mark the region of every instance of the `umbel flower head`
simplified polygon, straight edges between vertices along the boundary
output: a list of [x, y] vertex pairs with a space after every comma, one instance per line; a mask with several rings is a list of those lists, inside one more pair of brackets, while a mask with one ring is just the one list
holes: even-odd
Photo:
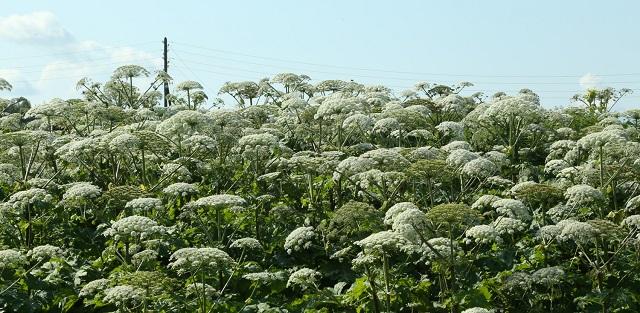
[[241, 197], [235, 195], [224, 194], [214, 195], [201, 198], [191, 203], [188, 205], [197, 208], [202, 207], [219, 208], [243, 207], [247, 202]]
[[133, 216], [126, 217], [112, 223], [112, 225], [103, 232], [103, 235], [107, 237], [113, 237], [115, 241], [122, 240], [142, 240], [149, 239], [155, 235], [163, 234], [171, 230], [167, 228], [159, 225], [152, 219], [142, 216], [133, 215]]
[[48, 245], [43, 245], [32, 248], [31, 250], [27, 252], [27, 257], [33, 260], [40, 262], [54, 258], [62, 257], [64, 255], [64, 251], [61, 248], [46, 244]]
[[27, 264], [27, 260], [25, 256], [20, 252], [16, 250], [10, 249], [0, 250], [0, 270], [8, 269], [17, 268], [21, 267]]
[[119, 307], [128, 307], [137, 305], [143, 301], [145, 296], [145, 290], [140, 288], [127, 285], [120, 285], [118, 286], [112, 287], [104, 291], [105, 295], [103, 301], [110, 304], [113, 304]]
[[27, 205], [36, 205], [46, 203], [50, 203], [53, 199], [51, 195], [46, 192], [46, 190], [38, 188], [33, 188], [23, 191], [19, 191], [10, 196], [7, 202], [9, 204], [15, 208], [21, 208]]
[[179, 183], [174, 183], [168, 186], [163, 189], [163, 193], [176, 197], [180, 196], [185, 197], [191, 195], [197, 194], [198, 191], [195, 185], [190, 183], [178, 182]]
[[63, 200], [66, 202], [70, 202], [85, 201], [94, 200], [100, 196], [102, 192], [100, 188], [90, 183], [84, 182], [76, 183], [67, 189], [63, 196]]
[[125, 208], [131, 210], [135, 215], [141, 214], [145, 214], [153, 211], [162, 209], [163, 205], [161, 200], [156, 198], [138, 198], [130, 201], [125, 204]]
[[313, 287], [317, 288], [318, 280], [322, 275], [321, 273], [315, 270], [307, 268], [302, 268], [292, 273], [289, 277], [287, 283], [287, 287], [299, 286], [303, 290]]
[[394, 222], [396, 216], [405, 211], [411, 209], [418, 209], [418, 207], [414, 204], [410, 202], [401, 202], [395, 204], [388, 209], [385, 214], [384, 220], [384, 224], [388, 225], [392, 225]]
[[210, 248], [183, 248], [178, 250], [171, 255], [170, 258], [169, 268], [176, 270], [180, 274], [188, 272], [194, 273], [200, 270], [218, 270], [229, 271], [236, 262], [225, 252], [216, 248]]
[[606, 200], [603, 195], [598, 189], [588, 185], [583, 184], [573, 186], [567, 189], [565, 193], [565, 197], [567, 200], [567, 205], [574, 207], [588, 207], [602, 203]]
[[381, 255], [384, 253], [393, 253], [401, 250], [404, 246], [410, 244], [403, 236], [396, 232], [392, 231], [382, 231], [370, 235], [367, 237], [359, 241], [356, 241], [355, 244], [359, 246], [364, 250], [366, 254]]
[[230, 246], [230, 248], [245, 249], [243, 250], [252, 251], [261, 250], [262, 246], [258, 240], [254, 238], [247, 237], [245, 238], [241, 238], [234, 241], [233, 242]]
[[316, 237], [313, 227], [309, 226], [302, 226], [304, 227], [299, 227], [294, 230], [286, 237], [284, 247], [289, 255], [295, 251], [307, 250], [306, 249], [310, 248], [313, 243], [313, 241]]
[[481, 244], [502, 243], [502, 240], [499, 233], [493, 226], [489, 225], [477, 225], [470, 228], [465, 232], [466, 240], [467, 244], [473, 242]]

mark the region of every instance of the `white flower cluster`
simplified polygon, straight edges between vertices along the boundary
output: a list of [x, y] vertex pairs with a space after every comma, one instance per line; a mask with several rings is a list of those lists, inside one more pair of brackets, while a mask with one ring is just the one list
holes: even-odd
[[89, 282], [84, 285], [81, 289], [79, 293], [80, 298], [81, 297], [85, 297], [86, 298], [91, 297], [107, 289], [109, 284], [109, 280], [108, 279], [100, 278], [102, 279], [97, 279]]
[[125, 208], [130, 210], [136, 215], [147, 214], [156, 210], [161, 210], [163, 207], [162, 200], [155, 198], [138, 198], [130, 201], [125, 204]]
[[595, 205], [599, 203], [603, 203], [605, 199], [601, 191], [589, 185], [582, 184], [584, 185], [576, 185], [571, 187], [567, 189], [565, 193], [565, 197], [567, 200], [567, 205], [574, 207], [587, 207]]
[[359, 158], [372, 160], [378, 170], [384, 171], [403, 170], [410, 165], [410, 162], [396, 150], [380, 148], [363, 153]]
[[392, 231], [379, 231], [381, 232], [374, 233], [363, 239], [355, 242], [355, 244], [359, 246], [368, 254], [370, 253], [380, 255], [385, 252], [393, 252], [400, 251], [404, 246], [410, 243], [401, 235], [396, 232]]
[[472, 149], [471, 145], [468, 142], [459, 140], [457, 141], [453, 141], [441, 147], [440, 149], [445, 152], [449, 153], [455, 150], [461, 149], [471, 151]]
[[285, 239], [284, 248], [289, 255], [295, 251], [299, 251], [307, 249], [313, 244], [313, 240], [317, 237], [312, 226], [304, 226], [303, 227], [299, 227], [292, 231]]
[[181, 181], [191, 181], [192, 177], [192, 174], [187, 167], [177, 163], [165, 163], [162, 167], [162, 176], [171, 176], [173, 179]]
[[626, 226], [631, 229], [639, 229], [640, 231], [640, 215], [632, 215], [628, 217], [627, 217], [622, 221], [622, 225]]
[[424, 213], [418, 209], [409, 209], [404, 211], [397, 215], [393, 220], [392, 229], [396, 232], [402, 234], [405, 238], [411, 242], [418, 243], [420, 240], [419, 234], [416, 232], [423, 232], [427, 230], [429, 222]]
[[326, 99], [322, 102], [318, 108], [314, 117], [316, 119], [331, 118], [338, 115], [348, 114], [348, 113], [352, 112], [360, 106], [358, 102], [355, 98], [342, 98], [335, 97]]
[[625, 206], [625, 210], [628, 212], [633, 212], [640, 213], [640, 195], [638, 196], [636, 196], [628, 200]]
[[272, 147], [277, 146], [279, 142], [278, 137], [272, 134], [264, 132], [266, 133], [251, 134], [246, 135], [239, 139], [238, 146], [244, 148], [242, 149], [247, 149], [251, 150], [255, 149], [259, 147]]
[[217, 144], [214, 139], [210, 137], [205, 135], [195, 134], [186, 139], [182, 144], [186, 148], [192, 151], [201, 151], [206, 152], [211, 151], [215, 151]]
[[484, 308], [478, 307], [474, 307], [472, 308], [467, 309], [463, 311], [461, 312], [463, 313], [492, 313], [493, 311]]
[[570, 166], [568, 162], [562, 159], [554, 159], [547, 161], [544, 168], [544, 172], [551, 175], [556, 175], [561, 171]]
[[66, 191], [63, 196], [63, 201], [86, 201], [93, 200], [100, 196], [102, 192], [100, 188], [90, 183], [86, 182], [82, 182], [80, 183], [76, 183], [69, 187]]
[[284, 271], [270, 272], [265, 271], [261, 272], [249, 273], [242, 276], [243, 278], [254, 282], [258, 282], [262, 284], [266, 284], [277, 281], [282, 281], [287, 279], [286, 272]]
[[145, 290], [143, 289], [127, 285], [119, 285], [105, 290], [105, 295], [103, 299], [104, 302], [115, 305], [119, 307], [129, 307], [134, 306], [140, 303], [144, 300], [145, 294]]
[[117, 241], [122, 240], [138, 240], [136, 239], [144, 240], [159, 234], [163, 234], [167, 232], [167, 228], [160, 226], [152, 219], [142, 216], [132, 215], [134, 216], [125, 217], [112, 223], [112, 225], [103, 232], [103, 235], [107, 237], [113, 237], [113, 239]]
[[132, 134], [128, 133], [122, 133], [109, 141], [108, 145], [109, 149], [113, 151], [125, 153], [129, 151], [134, 150], [141, 146], [142, 141], [136, 136]]
[[619, 144], [625, 141], [622, 131], [618, 130], [604, 130], [600, 132], [593, 133], [586, 135], [577, 141], [577, 146], [582, 149], [586, 150], [590, 150], [612, 145]]
[[467, 162], [462, 168], [462, 173], [467, 176], [471, 177], [475, 177], [481, 179], [489, 177], [493, 175], [498, 169], [496, 165], [492, 162], [482, 157], [480, 157]]
[[317, 286], [318, 282], [318, 279], [322, 276], [321, 273], [315, 270], [307, 268], [302, 268], [292, 273], [289, 277], [287, 283], [287, 287], [299, 286], [303, 291], [313, 286]]
[[36, 246], [27, 252], [27, 257], [35, 261], [39, 262], [47, 260], [51, 258], [58, 258], [63, 256], [64, 252], [61, 248], [51, 245], [46, 245]]
[[410, 202], [401, 202], [395, 204], [388, 209], [385, 214], [384, 220], [384, 224], [389, 226], [393, 225], [396, 216], [405, 211], [411, 209], [418, 209], [418, 207], [414, 204]]
[[439, 158], [442, 154], [443, 152], [439, 149], [434, 147], [428, 146], [424, 147], [419, 147], [409, 152], [408, 156], [407, 156], [410, 161], [425, 160], [431, 160]]
[[190, 203], [189, 206], [196, 207], [226, 208], [238, 207], [242, 207], [246, 205], [246, 200], [241, 197], [235, 195], [225, 194], [219, 194], [217, 195], [213, 195], [201, 198], [195, 201]]
[[20, 252], [16, 250], [10, 249], [0, 250], [0, 270], [8, 269], [13, 268], [18, 268], [27, 264], [27, 260], [25, 256]]
[[491, 224], [500, 235], [513, 235], [519, 233], [523, 231], [527, 228], [527, 224], [518, 219], [507, 217], [500, 217], [491, 223]]
[[203, 293], [206, 297], [212, 297], [217, 294], [217, 290], [209, 284], [197, 282], [189, 283], [186, 287], [186, 293], [189, 295], [195, 296], [202, 297]]
[[466, 230], [465, 235], [467, 237], [464, 241], [468, 244], [472, 242], [483, 244], [502, 243], [502, 239], [497, 230], [493, 226], [489, 225], [476, 225]]
[[333, 179], [337, 181], [344, 177], [351, 177], [352, 175], [366, 171], [374, 167], [375, 165], [374, 161], [370, 159], [366, 159], [358, 157], [348, 157], [340, 162], [337, 166], [335, 171], [333, 175]]
[[538, 230], [537, 236], [546, 242], [550, 242], [557, 239], [561, 234], [562, 232], [562, 227], [557, 225], [545, 225]]
[[563, 204], [559, 204], [549, 209], [546, 213], [549, 218], [555, 223], [557, 223], [563, 220], [573, 217], [577, 216], [578, 210], [575, 208]]
[[139, 252], [133, 255], [131, 259], [133, 265], [137, 267], [139, 267], [144, 264], [147, 263], [154, 261], [158, 258], [158, 254], [156, 251], [147, 249]]
[[179, 183], [174, 183], [168, 186], [163, 189], [163, 193], [176, 197], [180, 196], [185, 197], [191, 195], [197, 194], [197, 189], [195, 185], [193, 184], [186, 183], [182, 182], [177, 182]]
[[51, 195], [47, 193], [44, 189], [36, 188], [32, 188], [24, 191], [19, 191], [11, 195], [7, 203], [11, 205], [15, 208], [22, 208], [28, 205], [32, 205], [40, 203], [50, 203], [53, 199]]
[[182, 248], [173, 253], [170, 258], [169, 268], [176, 270], [180, 274], [188, 272], [195, 272], [206, 269], [211, 270], [223, 270], [228, 271], [236, 262], [225, 252], [216, 248]]
[[453, 241], [453, 247], [452, 247], [450, 238], [440, 237], [435, 237], [437, 238], [432, 238], [427, 241], [432, 248], [437, 251], [434, 251], [426, 245], [423, 247], [425, 251], [425, 255], [428, 260], [433, 260], [438, 258], [438, 254], [446, 259], [450, 259], [453, 252], [453, 255], [457, 254], [460, 249], [456, 240]]
[[254, 238], [247, 237], [245, 238], [241, 238], [233, 241], [233, 242], [230, 246], [230, 248], [234, 248], [247, 250], [250, 251], [261, 250], [262, 246], [258, 240]]
[[594, 241], [599, 233], [597, 229], [590, 224], [585, 222], [581, 222], [573, 220], [564, 220], [557, 224], [556, 225], [562, 229], [560, 235], [556, 238], [561, 242], [571, 241], [581, 245], [586, 245]]
[[377, 134], [384, 135], [388, 135], [392, 133], [394, 131], [401, 129], [401, 125], [396, 118], [382, 118], [375, 122], [374, 126], [373, 127], [373, 132]]
[[532, 274], [532, 278], [535, 283], [546, 286], [551, 286], [559, 284], [563, 281], [565, 276], [565, 273], [560, 267], [554, 266], [550, 267], [542, 268], [536, 271]]
[[493, 209], [493, 203], [497, 201], [503, 199], [499, 197], [494, 195], [481, 195], [471, 206], [471, 208], [478, 211], [483, 212], [488, 210]]
[[501, 199], [492, 203], [493, 208], [495, 208], [496, 212], [500, 215], [525, 221], [529, 221], [531, 218], [529, 211], [525, 205], [521, 201], [512, 199]]
[[459, 168], [463, 166], [467, 163], [479, 157], [479, 154], [463, 149], [457, 149], [450, 152], [446, 159], [446, 163], [450, 166], [454, 168]]
[[443, 135], [441, 136], [446, 137], [453, 141], [454, 140], [459, 140], [464, 138], [464, 128], [462, 123], [449, 121], [445, 121], [438, 124], [435, 128]]

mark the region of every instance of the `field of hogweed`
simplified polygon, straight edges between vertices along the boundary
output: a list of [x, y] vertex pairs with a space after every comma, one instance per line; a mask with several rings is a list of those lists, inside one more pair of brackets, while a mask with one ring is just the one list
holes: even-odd
[[[448, 85], [420, 82], [398, 95], [384, 86], [367, 86], [351, 81], [329, 80], [312, 83], [309, 76], [283, 73], [261, 81], [226, 82], [218, 94], [227, 100], [210, 100], [198, 81], [176, 82], [170, 106], [164, 107], [158, 87], [172, 79], [164, 72], [153, 74], [138, 65], [117, 67], [109, 81], [96, 83], [86, 78], [78, 81], [79, 98], [32, 105], [24, 98], [0, 99], [0, 312], [419, 312], [640, 312], [640, 110], [613, 112], [612, 107], [629, 89], [591, 89], [574, 97], [572, 106], [554, 109], [543, 106], [535, 92], [526, 88], [515, 94], [465, 94], [470, 82]], [[0, 89], [11, 95], [11, 83], [0, 79]], [[142, 77], [152, 77], [150, 86], [140, 82]]]

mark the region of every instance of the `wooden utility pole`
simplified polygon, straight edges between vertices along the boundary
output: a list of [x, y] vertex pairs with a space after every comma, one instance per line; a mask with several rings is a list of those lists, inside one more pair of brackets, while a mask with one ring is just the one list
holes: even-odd
[[[163, 68], [164, 72], [168, 74], [168, 42], [166, 37], [164, 37], [163, 44]], [[164, 107], [167, 107], [171, 105], [169, 98], [168, 100], [169, 92], [169, 86], [167, 81], [165, 81], [164, 84]]]

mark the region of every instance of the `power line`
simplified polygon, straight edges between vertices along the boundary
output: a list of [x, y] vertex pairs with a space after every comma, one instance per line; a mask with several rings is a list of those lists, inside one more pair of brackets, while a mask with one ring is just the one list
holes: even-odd
[[[300, 64], [323, 67], [328, 67], [345, 69], [362, 71], [379, 72], [403, 74], [425, 75], [438, 76], [464, 77], [497, 78], [579, 78], [584, 75], [569, 75], [565, 74], [561, 75], [488, 75], [466, 74], [438, 73], [428, 72], [398, 71], [382, 69], [343, 66], [308, 62], [298, 61], [288, 59], [284, 59], [243, 53], [241, 52], [210, 48], [186, 43], [176, 42], [177, 44], [204, 50], [226, 54], [236, 55], [267, 60], [289, 63], [293, 63]], [[638, 76], [640, 73], [608, 73], [606, 74], [597, 74], [597, 76], [607, 77], [612, 76]]]
[[[179, 50], [182, 53], [197, 55], [213, 59], [226, 60], [247, 64], [267, 67], [278, 68], [290, 70], [294, 70], [302, 72], [338, 75], [345, 77], [356, 77], [376, 79], [400, 81], [412, 81], [416, 82], [420, 80], [419, 78], [398, 77], [380, 76], [375, 76], [363, 74], [338, 72], [310, 69], [302, 69], [269, 64], [259, 63], [247, 61], [247, 62], [231, 59], [197, 53]], [[474, 83], [481, 84], [520, 85], [578, 85], [578, 82], [536, 82], [526, 81], [516, 82], [510, 81], [506, 82], [496, 81], [474, 81]], [[186, 62], [201, 65], [233, 70], [268, 75], [263, 72], [256, 71], [210, 63], [190, 60], [186, 60]], [[602, 82], [605, 84], [638, 84], [640, 81], [613, 81], [611, 82]], [[457, 81], [438, 81], [441, 83], [449, 83], [454, 84], [459, 82]]]

